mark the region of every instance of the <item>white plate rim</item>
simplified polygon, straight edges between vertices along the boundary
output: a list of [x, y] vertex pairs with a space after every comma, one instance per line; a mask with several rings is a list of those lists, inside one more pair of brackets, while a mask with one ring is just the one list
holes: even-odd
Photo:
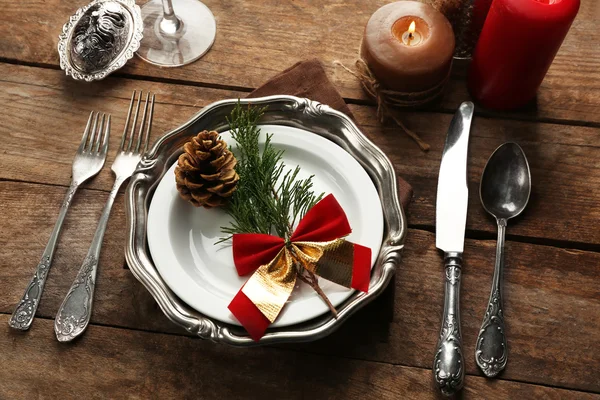
[[[156, 211], [172, 206], [172, 202], [179, 199], [172, 196], [165, 198], [171, 202], [167, 204], [160, 204], [165, 190], [174, 185], [173, 170], [173, 164], [159, 182], [149, 206], [147, 236], [149, 250], [157, 270], [169, 288], [184, 302], [197, 311], [211, 318], [234, 325], [240, 325], [225, 306], [217, 310], [203, 305], [201, 297], [191, 296], [194, 291], [194, 286], [179, 273], [170, 267], [174, 258], [165, 258], [163, 251], [157, 251], [159, 243], [164, 246], [166, 237], [159, 234], [166, 221], [155, 217], [168, 214]], [[378, 211], [376, 217], [371, 221], [378, 232], [376, 245], [370, 245], [372, 252], [372, 267], [375, 262], [380, 248], [383, 235], [383, 216], [380, 199], [375, 186], [366, 172], [362, 167], [350, 154], [333, 142], [323, 137], [302, 129], [281, 125], [262, 125], [261, 129], [270, 133], [274, 133], [273, 140], [275, 145], [286, 136], [293, 137], [295, 144], [303, 144], [318, 147], [320, 152], [331, 153], [345, 160], [344, 171], [351, 174], [357, 186], [368, 201], [364, 201], [371, 207], [375, 206]], [[307, 312], [299, 307], [294, 307], [294, 303], [288, 303], [277, 320], [271, 327], [282, 327], [304, 322], [321, 315], [329, 310], [319, 297], [314, 297], [314, 306], [311, 312]], [[352, 294], [354, 290], [347, 290], [343, 294], [335, 293], [328, 296], [334, 305], [338, 306]], [[227, 132], [223, 132], [223, 136], [227, 136]]]

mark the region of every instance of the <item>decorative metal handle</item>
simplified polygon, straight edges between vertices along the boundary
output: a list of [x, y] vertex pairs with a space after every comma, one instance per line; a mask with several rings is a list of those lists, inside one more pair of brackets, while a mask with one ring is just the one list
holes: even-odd
[[454, 394], [462, 388], [464, 381], [464, 363], [460, 324], [460, 318], [459, 301], [462, 255], [459, 253], [445, 253], [445, 295], [444, 308], [440, 338], [438, 342], [434, 359], [433, 370], [435, 382], [442, 394], [449, 396]]
[[496, 252], [496, 259], [491, 292], [487, 308], [479, 334], [477, 339], [475, 357], [476, 363], [487, 377], [494, 377], [498, 374], [505, 368], [507, 361], [507, 344], [503, 312], [502, 289], [501, 285], [504, 265], [504, 248], [506, 224], [506, 220], [498, 219], [498, 238]]
[[13, 328], [25, 331], [29, 329], [33, 321], [44, 287], [47, 275], [50, 268], [58, 239], [66, 214], [79, 184], [72, 181], [69, 189], [64, 199], [56, 222], [43, 254], [34, 274], [23, 295], [16, 307], [9, 321], [9, 326]]
[[82, 334], [88, 326], [91, 316], [98, 263], [102, 242], [113, 203], [120, 186], [124, 180], [117, 178], [109, 197], [105, 205], [94, 236], [86, 257], [68, 293], [60, 307], [57, 313], [54, 326], [57, 339], [62, 342], [70, 341]]

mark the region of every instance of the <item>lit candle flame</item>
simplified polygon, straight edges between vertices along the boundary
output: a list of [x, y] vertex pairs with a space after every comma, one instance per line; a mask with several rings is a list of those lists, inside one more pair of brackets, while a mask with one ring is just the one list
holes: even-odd
[[421, 37], [420, 33], [416, 31], [416, 23], [413, 19], [410, 24], [408, 28], [403, 34], [401, 40], [405, 45], [409, 46], [413, 46], [418, 45], [421, 41]]
[[413, 38], [413, 33], [415, 32], [416, 26], [415, 21], [412, 21], [408, 29], [409, 35], [409, 37]]

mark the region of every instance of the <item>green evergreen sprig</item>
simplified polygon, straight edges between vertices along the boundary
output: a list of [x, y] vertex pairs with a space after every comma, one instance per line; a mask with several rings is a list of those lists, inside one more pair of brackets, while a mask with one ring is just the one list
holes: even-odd
[[271, 142], [272, 134], [267, 134], [262, 151], [259, 142], [261, 131], [257, 124], [266, 109], [252, 106], [243, 107], [239, 102], [227, 119], [233, 139], [237, 142], [236, 156], [238, 161], [236, 170], [240, 178], [238, 188], [232, 197], [226, 210], [233, 220], [230, 226], [220, 228], [226, 236], [219, 243], [228, 240], [234, 233], [253, 233], [276, 234], [288, 241], [292, 233], [292, 228], [314, 204], [321, 200], [323, 194], [315, 195], [313, 191], [313, 176], [299, 180], [300, 166], [286, 172], [285, 164], [282, 162], [283, 150], [277, 150]]

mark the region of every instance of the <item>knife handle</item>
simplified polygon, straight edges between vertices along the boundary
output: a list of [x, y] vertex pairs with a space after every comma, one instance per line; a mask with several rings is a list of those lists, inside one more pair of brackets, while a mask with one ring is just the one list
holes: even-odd
[[454, 394], [460, 390], [463, 386], [465, 373], [460, 324], [460, 314], [459, 305], [462, 253], [445, 253], [445, 297], [442, 324], [440, 335], [435, 354], [433, 368], [434, 380], [442, 394], [449, 396]]

